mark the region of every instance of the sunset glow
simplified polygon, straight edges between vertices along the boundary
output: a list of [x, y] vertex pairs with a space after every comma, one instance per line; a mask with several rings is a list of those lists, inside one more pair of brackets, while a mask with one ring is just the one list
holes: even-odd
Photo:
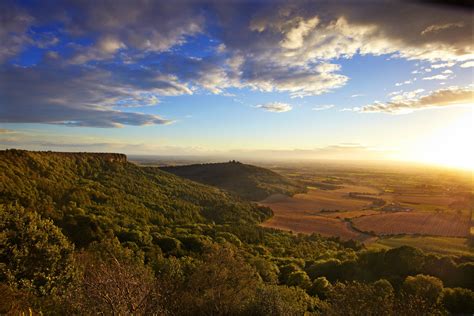
[[447, 166], [474, 170], [474, 147], [472, 144], [472, 138], [474, 134], [473, 119], [472, 114], [471, 117], [467, 116], [458, 119], [448, 125], [436, 130], [432, 131], [431, 135], [425, 138], [413, 151], [411, 158], [412, 160]]
[[6, 18], [1, 20], [0, 40], [8, 49], [0, 50], [0, 149], [17, 148], [36, 150], [112, 152], [141, 155], [217, 157], [221, 159], [364, 160], [404, 160], [472, 169], [472, 146], [468, 135], [472, 135], [473, 77], [474, 55], [472, 39], [472, 13], [461, 8], [441, 6], [427, 2], [348, 2], [341, 6], [324, 1], [293, 5], [289, 2], [218, 2], [180, 1], [175, 6], [158, 1], [108, 3], [88, 1], [75, 5], [65, 2], [45, 8], [37, 2], [9, 1], [1, 3]]

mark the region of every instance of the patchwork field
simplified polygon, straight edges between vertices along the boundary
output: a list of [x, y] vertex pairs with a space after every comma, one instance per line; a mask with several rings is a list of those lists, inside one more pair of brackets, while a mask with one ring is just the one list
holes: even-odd
[[358, 186], [348, 186], [341, 189], [331, 190], [324, 190], [309, 188], [308, 192], [303, 194], [297, 194], [292, 197], [288, 197], [283, 195], [273, 195], [259, 203], [271, 207], [274, 211], [283, 212], [303, 211], [306, 214], [311, 214], [318, 213], [324, 210], [330, 210], [334, 211], [339, 210], [355, 211], [360, 210], [369, 206], [371, 203], [365, 200], [350, 198], [348, 195], [349, 192], [360, 192], [354, 190], [362, 190], [365, 188]]
[[272, 195], [260, 203], [273, 209], [274, 216], [261, 225], [301, 233], [316, 233], [326, 236], [337, 236], [344, 240], [351, 239], [362, 241], [367, 245], [381, 248], [410, 245], [438, 253], [469, 254], [472, 249], [467, 243], [474, 220], [472, 216], [474, 205], [472, 177], [465, 173], [443, 170], [412, 168], [395, 168], [355, 167], [328, 165], [313, 166], [309, 165], [300, 165], [296, 167], [276, 167], [275, 170], [307, 186], [309, 192], [292, 196]]
[[414, 234], [454, 237], [468, 237], [470, 228], [470, 215], [465, 212], [438, 213], [436, 212], [395, 212], [393, 213], [388, 213], [365, 216], [354, 218], [352, 222], [355, 228], [367, 232], [371, 231], [378, 235]]
[[330, 237], [338, 236], [342, 239], [347, 240], [352, 239], [362, 241], [366, 240], [371, 237], [369, 235], [359, 233], [351, 229], [349, 223], [347, 223], [337, 219], [314, 215], [300, 216], [283, 215], [279, 214], [262, 224], [262, 226], [276, 228], [289, 231], [308, 234], [315, 233]]
[[259, 203], [270, 208], [274, 211], [274, 216], [269, 220], [262, 224], [262, 226], [275, 228], [292, 231], [298, 233], [316, 233], [326, 236], [337, 236], [344, 240], [352, 239], [363, 241], [372, 240], [373, 236], [355, 231], [348, 222], [342, 220], [345, 218], [351, 218], [364, 215], [377, 214], [377, 211], [365, 210], [361, 210], [370, 206], [370, 202], [363, 200], [350, 198], [347, 193], [356, 191], [359, 192], [373, 192], [373, 189], [359, 186], [348, 186], [343, 188], [334, 190], [322, 190], [311, 188], [304, 194], [297, 194], [292, 197], [281, 195], [273, 195]]

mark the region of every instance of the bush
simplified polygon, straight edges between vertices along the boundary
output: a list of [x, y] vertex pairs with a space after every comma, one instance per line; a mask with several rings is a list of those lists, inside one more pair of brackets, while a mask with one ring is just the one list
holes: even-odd
[[329, 281], [324, 277], [317, 277], [312, 283], [308, 290], [308, 292], [310, 295], [319, 297], [321, 299], [326, 299], [327, 296], [331, 289], [331, 285]]
[[42, 219], [37, 213], [31, 212], [17, 206], [0, 206], [0, 282], [4, 282], [15, 288], [31, 290], [37, 295], [49, 295], [70, 282], [73, 276], [73, 246], [53, 223], [49, 220]]
[[308, 310], [312, 309], [313, 305], [312, 299], [301, 289], [292, 287], [292, 288], [284, 286], [270, 285], [258, 287], [254, 298], [247, 308], [245, 315], [261, 316], [272, 315], [279, 316], [300, 315], [304, 315]]
[[306, 273], [307, 272], [301, 271], [296, 271], [291, 273], [288, 277], [286, 284], [289, 286], [296, 286], [305, 289], [309, 288], [312, 284], [310, 279]]
[[443, 292], [442, 298], [442, 302], [445, 308], [450, 312], [454, 314], [474, 314], [474, 292], [470, 290], [461, 288], [445, 288]]
[[163, 252], [175, 254], [176, 253], [181, 249], [181, 242], [178, 240], [174, 238], [166, 236], [154, 235], [153, 238], [153, 243], [157, 245], [161, 248]]
[[403, 283], [402, 288], [403, 292], [409, 295], [423, 297], [427, 302], [437, 303], [443, 290], [443, 285], [442, 281], [434, 277], [425, 275], [418, 275], [414, 276], [408, 276]]

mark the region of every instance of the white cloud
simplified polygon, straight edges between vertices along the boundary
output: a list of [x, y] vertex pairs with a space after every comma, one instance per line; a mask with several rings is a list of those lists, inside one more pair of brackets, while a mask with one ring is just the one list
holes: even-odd
[[395, 86], [399, 86], [406, 85], [413, 83], [415, 80], [416, 82], [416, 78], [408, 80], [402, 82], [396, 83]]
[[423, 80], [444, 80], [449, 78], [449, 75], [437, 74], [439, 75], [436, 75], [428, 77], [424, 77]]
[[285, 39], [281, 41], [281, 47], [288, 49], [296, 49], [302, 47], [304, 43], [304, 38], [312, 31], [313, 31], [316, 26], [319, 22], [319, 18], [315, 17], [306, 21], [303, 19], [299, 18], [297, 23], [295, 27], [290, 29], [285, 35]]
[[313, 111], [320, 111], [330, 109], [334, 107], [336, 105], [329, 104], [331, 105], [323, 105], [317, 106], [312, 108]]
[[457, 63], [453, 62], [446, 62], [448, 63], [443, 63], [435, 64], [431, 65], [431, 68], [435, 69], [444, 68], [448, 68], [453, 66]]
[[474, 96], [474, 90], [470, 87], [466, 87], [462, 88], [458, 87], [450, 87], [432, 91], [424, 95], [419, 95], [423, 90], [416, 90], [405, 94], [401, 96], [397, 96], [393, 98], [388, 102], [376, 102], [372, 104], [361, 107], [352, 108], [351, 110], [353, 111], [365, 113], [382, 112], [386, 113], [399, 114], [409, 113], [415, 110], [418, 110], [437, 107], [442, 107], [458, 105], [473, 105], [472, 101]]
[[474, 61], [468, 61], [460, 65], [461, 68], [467, 68], [474, 67]]
[[271, 102], [273, 103], [269, 103], [258, 105], [256, 105], [255, 108], [260, 108], [270, 112], [276, 112], [278, 113], [287, 112], [291, 110], [292, 110], [292, 106], [290, 104], [278, 102]]

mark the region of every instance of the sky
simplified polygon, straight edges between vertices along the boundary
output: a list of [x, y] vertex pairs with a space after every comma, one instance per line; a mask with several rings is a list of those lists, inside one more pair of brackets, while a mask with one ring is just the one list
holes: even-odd
[[468, 7], [441, 5], [435, 1], [164, 1], [4, 1], [0, 1], [0, 149], [14, 148], [67, 151], [120, 152], [128, 154], [220, 156], [228, 158], [287, 159], [407, 160], [474, 169], [474, 155], [471, 141], [474, 123], [473, 104], [473, 9]]

